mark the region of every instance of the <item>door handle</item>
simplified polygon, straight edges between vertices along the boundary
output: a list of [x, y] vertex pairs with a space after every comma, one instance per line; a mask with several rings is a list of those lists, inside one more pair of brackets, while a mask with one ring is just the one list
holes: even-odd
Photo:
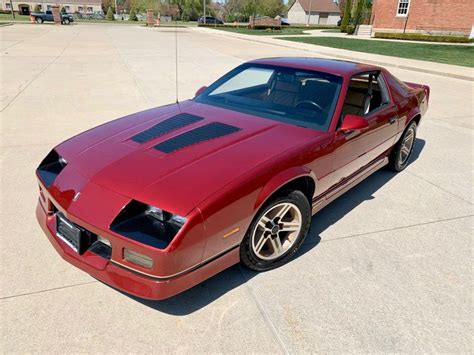
[[389, 119], [389, 123], [392, 124], [394, 124], [397, 120], [397, 118], [395, 117], [393, 117]]

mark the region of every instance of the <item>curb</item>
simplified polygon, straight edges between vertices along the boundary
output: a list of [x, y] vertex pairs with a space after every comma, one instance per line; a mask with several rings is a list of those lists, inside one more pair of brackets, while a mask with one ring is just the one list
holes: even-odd
[[[356, 56], [353, 57], [341, 54], [337, 54], [325, 52], [323, 46], [310, 45], [318, 49], [302, 48], [290, 45], [287, 41], [276, 38], [270, 37], [271, 39], [275, 39], [282, 43], [274, 43], [257, 38], [257, 36], [237, 34], [233, 33], [231, 34], [224, 31], [208, 29], [196, 28], [199, 30], [203, 30], [209, 33], [212, 33], [223, 36], [248, 41], [262, 43], [279, 47], [294, 49], [320, 54], [326, 56], [352, 61], [356, 60], [365, 63], [381, 66], [392, 67], [407, 70], [453, 78], [468, 81], [474, 81], [474, 76], [469, 76], [439, 71], [400, 64], [390, 63], [382, 61], [361, 58]], [[358, 54], [363, 52], [352, 52]], [[320, 47], [324, 50], [319, 50]]]

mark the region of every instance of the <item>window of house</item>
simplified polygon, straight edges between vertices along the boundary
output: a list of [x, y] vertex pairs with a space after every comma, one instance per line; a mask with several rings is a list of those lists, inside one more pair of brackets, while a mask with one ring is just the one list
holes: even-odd
[[68, 12], [69, 14], [70, 10], [70, 6], [66, 5], [65, 8], [66, 12]]
[[407, 16], [408, 14], [409, 7], [410, 3], [410, 0], [399, 0], [398, 4], [397, 15], [398, 16]]
[[87, 13], [92, 13], [93, 12], [93, 8], [91, 7], [87, 7]]
[[84, 12], [84, 10], [83, 6], [78, 6], [78, 12], [82, 12], [80, 13]]
[[50, 11], [52, 10], [52, 5], [47, 5], [47, 10]]
[[7, 10], [11, 10], [11, 8], [10, 3], [6, 3], [5, 5]]

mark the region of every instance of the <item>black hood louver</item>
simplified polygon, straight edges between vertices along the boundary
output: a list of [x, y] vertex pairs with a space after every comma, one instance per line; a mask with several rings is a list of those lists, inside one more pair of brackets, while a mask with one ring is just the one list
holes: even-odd
[[140, 143], [144, 143], [153, 139], [157, 137], [199, 121], [204, 119], [202, 117], [196, 116], [191, 114], [183, 113], [169, 118], [159, 123], [144, 131], [137, 134], [130, 138], [134, 141]]
[[224, 136], [231, 134], [240, 130], [240, 128], [222, 123], [216, 122], [211, 123], [189, 131], [169, 139], [153, 147], [154, 148], [165, 153], [170, 153], [194, 144]]

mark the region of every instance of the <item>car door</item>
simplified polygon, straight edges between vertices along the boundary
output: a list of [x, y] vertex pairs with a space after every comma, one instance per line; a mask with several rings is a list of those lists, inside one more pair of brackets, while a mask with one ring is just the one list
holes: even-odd
[[360, 130], [355, 130], [351, 132], [344, 132], [338, 128], [335, 138], [335, 174], [339, 182], [359, 171], [385, 152], [393, 145], [398, 129], [398, 121], [396, 105], [392, 102], [386, 85], [380, 72], [361, 73], [352, 77], [347, 91], [340, 123], [349, 114], [360, 116], [367, 120], [368, 126]]

